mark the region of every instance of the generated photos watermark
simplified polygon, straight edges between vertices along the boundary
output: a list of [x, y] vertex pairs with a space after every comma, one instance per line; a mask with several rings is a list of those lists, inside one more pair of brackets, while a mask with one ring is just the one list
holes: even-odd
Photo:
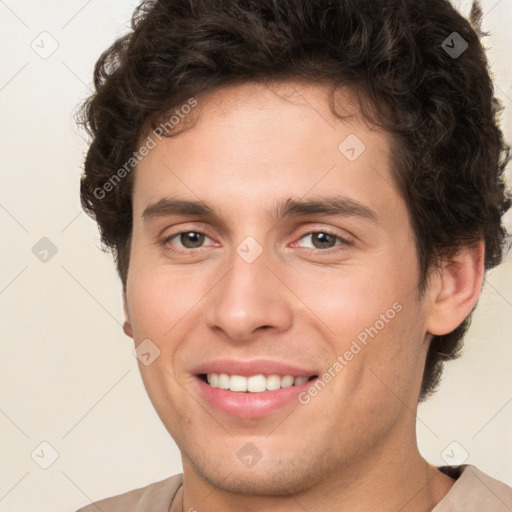
[[400, 303], [396, 302], [384, 313], [380, 314], [379, 319], [371, 326], [364, 329], [353, 339], [349, 348], [342, 355], [338, 355], [336, 360], [306, 391], [302, 391], [298, 396], [298, 400], [302, 405], [306, 405], [324, 389], [328, 383], [334, 379], [354, 358], [358, 354], [368, 345], [369, 338], [374, 339], [398, 313], [402, 311], [403, 307]]
[[112, 191], [125, 177], [131, 173], [134, 169], [150, 151], [156, 147], [157, 141], [161, 141], [165, 135], [164, 134], [171, 131], [190, 113], [193, 108], [197, 106], [197, 100], [192, 97], [178, 109], [178, 108], [170, 115], [167, 121], [160, 123], [160, 125], [154, 129], [137, 151], [133, 152], [132, 156], [100, 187], [95, 188], [93, 192], [94, 196], [100, 200], [104, 199], [108, 193]]

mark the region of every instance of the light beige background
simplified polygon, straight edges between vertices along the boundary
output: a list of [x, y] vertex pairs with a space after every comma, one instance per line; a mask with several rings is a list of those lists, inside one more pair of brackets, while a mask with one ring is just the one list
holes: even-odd
[[[0, 221], [2, 234], [0, 276], [1, 343], [0, 348], [0, 511], [69, 512], [95, 499], [147, 484], [181, 471], [179, 451], [159, 421], [145, 393], [133, 354], [132, 340], [123, 335], [120, 287], [110, 257], [100, 251], [96, 225], [81, 212], [79, 204], [79, 179], [86, 143], [72, 121], [77, 105], [89, 94], [93, 65], [102, 50], [126, 30], [134, 0], [6, 0], [0, 2], [0, 29], [2, 36], [2, 64], [0, 69], [1, 155]], [[467, 342], [463, 358], [447, 367], [441, 391], [419, 410], [418, 433], [421, 452], [434, 464], [445, 464], [442, 456], [464, 457], [491, 475], [512, 485], [512, 256], [488, 277]], [[503, 122], [508, 141], [512, 140], [512, 0], [484, 0], [484, 28], [492, 33], [486, 40], [496, 79], [497, 92], [508, 110]], [[33, 246], [43, 237], [49, 238], [59, 251], [44, 264], [32, 253]], [[39, 466], [51, 463], [53, 449], [59, 456], [46, 470]], [[459, 3], [463, 14], [469, 11], [469, 2]], [[511, 214], [506, 222], [512, 230]]]

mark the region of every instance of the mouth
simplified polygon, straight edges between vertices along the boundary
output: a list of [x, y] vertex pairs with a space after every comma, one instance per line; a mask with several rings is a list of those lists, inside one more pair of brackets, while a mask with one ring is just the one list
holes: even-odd
[[280, 361], [265, 359], [242, 360], [236, 359], [224, 359], [207, 362], [193, 369], [192, 374], [197, 387], [197, 393], [206, 406], [226, 416], [247, 419], [261, 418], [278, 412], [287, 407], [304, 407], [298, 399], [301, 392], [305, 392], [319, 378], [320, 372], [316, 370], [297, 367]]
[[316, 379], [319, 375], [301, 376], [271, 374], [267, 375], [263, 374], [249, 375], [250, 376], [222, 373], [204, 373], [197, 375], [199, 379], [210, 387], [237, 393], [261, 393], [294, 387], [302, 386], [306, 383]]
[[271, 374], [266, 376], [262, 374], [247, 376], [208, 373], [196, 375], [196, 381], [199, 388], [199, 394], [207, 404], [217, 411], [227, 416], [245, 419], [254, 419], [268, 416], [279, 411], [287, 406], [304, 407], [298, 399], [301, 392], [302, 393], [318, 379], [318, 375], [294, 377], [290, 375], [283, 375]]

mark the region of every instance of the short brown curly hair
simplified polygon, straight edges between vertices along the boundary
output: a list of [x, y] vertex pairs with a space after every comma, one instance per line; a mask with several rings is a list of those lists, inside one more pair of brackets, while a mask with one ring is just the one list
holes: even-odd
[[[99, 57], [94, 73], [95, 91], [83, 105], [79, 119], [92, 137], [81, 182], [82, 207], [97, 221], [105, 247], [112, 250], [122, 282], [126, 286], [132, 226], [132, 194], [133, 174], [126, 165], [140, 146], [140, 142], [163, 117], [198, 94], [207, 93], [223, 85], [255, 81], [299, 79], [336, 86], [348, 86], [357, 93], [364, 118], [390, 132], [394, 148], [394, 177], [399, 191], [407, 205], [415, 236], [420, 268], [420, 291], [425, 289], [428, 271], [463, 247], [484, 239], [486, 270], [501, 262], [507, 236], [500, 219], [510, 206], [502, 174], [510, 157], [497, 121], [500, 113], [480, 36], [481, 10], [475, 2], [469, 22], [445, 0], [224, 0], [161, 0], [143, 2], [133, 14], [132, 31], [119, 39]], [[420, 398], [425, 399], [438, 385], [444, 361], [458, 356], [470, 317], [451, 333], [433, 338], [427, 357]], [[456, 40], [463, 51], [459, 56], [449, 52]]]

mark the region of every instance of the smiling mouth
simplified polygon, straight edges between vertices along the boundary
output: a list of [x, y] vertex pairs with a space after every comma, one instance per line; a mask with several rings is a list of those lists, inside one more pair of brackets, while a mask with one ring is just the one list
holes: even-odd
[[318, 375], [295, 377], [292, 375], [284, 375], [272, 374], [268, 375], [258, 374], [249, 376], [231, 375], [224, 373], [210, 373], [206, 374], [199, 374], [198, 377], [205, 383], [211, 387], [239, 393], [261, 393], [267, 391], [272, 391], [302, 385], [309, 381], [316, 379]]

